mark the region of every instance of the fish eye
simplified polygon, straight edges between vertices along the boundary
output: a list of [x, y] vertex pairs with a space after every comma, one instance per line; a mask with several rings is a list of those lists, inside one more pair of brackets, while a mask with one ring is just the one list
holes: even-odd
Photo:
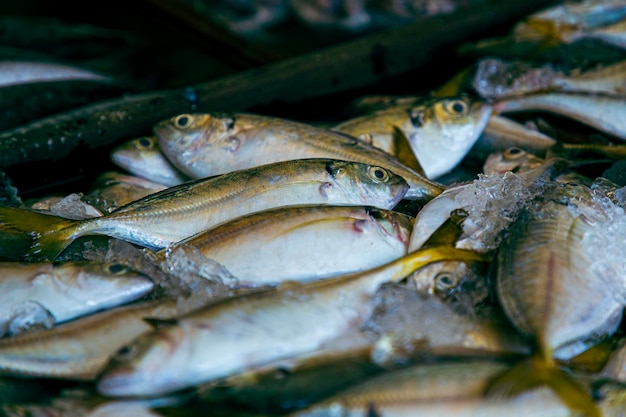
[[176, 117], [174, 121], [175, 125], [180, 128], [184, 128], [188, 126], [190, 122], [191, 118], [189, 115], [184, 114]]
[[446, 272], [443, 272], [438, 274], [435, 278], [435, 289], [438, 291], [446, 291], [453, 287], [457, 285], [456, 279], [450, 274]]
[[116, 353], [114, 359], [119, 362], [129, 361], [130, 360], [134, 357], [137, 350], [137, 348], [135, 344], [131, 344], [121, 347]]
[[454, 100], [449, 103], [447, 107], [450, 113], [456, 114], [459, 115], [463, 114], [467, 111], [467, 107], [466, 103], [460, 100]]
[[412, 123], [414, 127], [421, 127], [425, 124], [424, 117], [424, 112], [422, 108], [415, 108], [410, 111], [409, 115], [411, 122]]
[[514, 147], [507, 149], [504, 153], [504, 157], [508, 159], [517, 159], [524, 155], [523, 154], [524, 152], [519, 148]]
[[109, 272], [113, 274], [120, 274], [124, 273], [128, 271], [128, 269], [126, 266], [119, 264], [112, 264], [108, 266], [108, 268]]
[[371, 165], [368, 169], [368, 174], [369, 176], [374, 182], [381, 183], [387, 182], [390, 178], [390, 176], [388, 172], [384, 169], [380, 167], [372, 166]]
[[228, 118], [224, 120], [224, 125], [226, 129], [226, 130], [230, 130], [234, 129], [235, 125], [235, 119], [231, 117]]
[[139, 138], [137, 143], [141, 146], [140, 147], [147, 149], [150, 149], [153, 145], [153, 141], [146, 137], [143, 137]]

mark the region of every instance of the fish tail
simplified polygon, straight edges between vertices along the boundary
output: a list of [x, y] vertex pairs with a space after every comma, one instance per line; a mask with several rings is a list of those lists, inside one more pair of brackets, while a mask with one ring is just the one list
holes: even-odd
[[[78, 237], [77, 227], [80, 222], [50, 215], [43, 214], [28, 210], [10, 207], [0, 207], [0, 241], [20, 243], [7, 248], [6, 255], [2, 249], [2, 255], [16, 259], [22, 259], [31, 262], [53, 260]], [[26, 242], [31, 243], [26, 246]]]
[[576, 381], [568, 374], [557, 367], [551, 356], [548, 361], [543, 354], [523, 361], [514, 366], [492, 380], [488, 386], [485, 395], [489, 398], [501, 398], [512, 397], [526, 391], [543, 386], [549, 387], [569, 409], [588, 417], [601, 417], [600, 411], [591, 396], [590, 391]]

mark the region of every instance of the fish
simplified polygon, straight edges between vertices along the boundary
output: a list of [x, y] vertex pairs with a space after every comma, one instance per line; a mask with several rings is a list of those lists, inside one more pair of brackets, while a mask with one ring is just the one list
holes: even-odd
[[585, 37], [587, 33], [616, 23], [626, 18], [626, 8], [621, 0], [610, 0], [608, 1], [586, 1], [552, 6], [531, 14], [513, 27], [512, 34], [517, 40], [528, 39], [550, 39], [565, 43], [572, 43]]
[[622, 49], [626, 49], [626, 19], [618, 22], [590, 31], [584, 35], [585, 38], [599, 40], [609, 45], [615, 46]]
[[488, 287], [485, 274], [479, 262], [472, 263], [459, 261], [444, 261], [428, 265], [414, 273], [410, 278], [416, 290], [430, 294], [434, 294], [445, 300], [452, 300], [456, 303], [460, 303], [462, 308], [472, 309], [474, 306], [486, 301], [489, 295], [488, 291]]
[[109, 76], [75, 66], [62, 63], [50, 62], [28, 61], [16, 61], [6, 60], [0, 62], [0, 87], [21, 84], [48, 81], [87, 80], [105, 83], [112, 83], [113, 81]]
[[475, 143], [485, 128], [491, 115], [491, 104], [482, 100], [473, 100], [466, 96], [424, 98], [420, 103], [397, 105], [346, 121], [337, 125], [332, 129], [366, 140], [370, 140], [374, 146], [394, 155], [398, 153], [393, 134], [393, 126], [399, 128], [406, 136], [412, 150], [427, 178], [436, 179], [449, 172], [459, 164]]
[[497, 297], [506, 315], [518, 330], [535, 342], [535, 354], [530, 360], [522, 362], [509, 373], [494, 383], [493, 392], [498, 393], [503, 389], [508, 392], [516, 392], [540, 384], [549, 386], [574, 409], [585, 410], [592, 415], [599, 415], [588, 395], [561, 372], [555, 364], [555, 358], [565, 360], [598, 343], [600, 338], [612, 335], [617, 329], [622, 317], [624, 305], [624, 268], [621, 264], [624, 254], [620, 244], [612, 246], [598, 242], [615, 240], [626, 220], [623, 209], [615, 207], [605, 195], [594, 201], [589, 197], [594, 193], [583, 185], [569, 183], [555, 186], [553, 191], [548, 190], [541, 195], [545, 202], [531, 204], [517, 219], [500, 247], [496, 259], [495, 285]]
[[25, 257], [31, 260], [53, 259], [79, 236], [98, 234], [124, 240], [154, 250], [164, 248], [171, 244], [240, 216], [274, 207], [307, 204], [344, 205], [368, 205], [384, 209], [392, 209], [402, 198], [409, 188], [403, 178], [381, 167], [359, 163], [325, 159], [308, 159], [304, 160], [285, 161], [233, 172], [212, 178], [194, 180], [150, 195], [121, 207], [105, 216], [78, 221], [68, 220], [11, 207], [0, 207], [0, 223], [12, 230], [18, 230], [35, 238], [35, 242]]
[[[559, 398], [545, 388], [538, 388], [512, 398], [496, 399], [485, 399], [480, 396], [456, 399], [444, 399], [432, 401], [416, 401], [406, 400], [392, 394], [387, 398], [371, 394], [380, 401], [372, 401], [368, 404], [357, 402], [353, 403], [346, 399], [347, 404], [342, 403], [341, 398], [335, 403], [328, 402], [318, 408], [313, 407], [309, 410], [297, 413], [291, 413], [290, 417], [372, 416], [381, 417], [411, 416], [430, 417], [492, 417], [506, 415], [514, 417], [580, 417], [585, 415], [578, 411], [569, 409]], [[621, 417], [623, 408], [626, 404], [623, 388], [613, 387], [606, 399], [599, 401], [603, 416], [610, 417]]]
[[102, 213], [109, 213], [123, 206], [152, 194], [165, 190], [167, 186], [133, 175], [128, 175], [115, 171], [106, 171], [98, 176], [90, 186], [88, 192], [82, 198], [86, 203], [98, 209]]
[[384, 412], [403, 407], [409, 408], [411, 404], [419, 411], [420, 407], [427, 410], [427, 404], [440, 404], [444, 402], [456, 402], [469, 399], [481, 399], [490, 379], [505, 371], [509, 365], [505, 362], [485, 359], [476, 359], [464, 363], [446, 362], [436, 363], [419, 363], [373, 376], [313, 405], [303, 410], [294, 412], [292, 416], [311, 416], [342, 415], [357, 415], [366, 416], [370, 407], [377, 411], [376, 416], [396, 415]]
[[153, 132], [158, 139], [162, 151], [175, 167], [192, 178], [202, 178], [279, 161], [314, 158], [331, 158], [380, 166], [404, 178], [411, 185], [404, 198], [428, 200], [437, 195], [443, 190], [444, 186], [426, 178], [403, 164], [392, 156], [356, 138], [332, 130], [282, 118], [246, 113], [199, 113], [195, 114], [182, 114], [156, 124], [153, 128]]
[[[136, 396], [157, 396], [238, 374], [270, 367], [285, 366], [290, 362], [323, 352], [324, 346], [358, 328], [371, 313], [370, 298], [382, 283], [402, 279], [414, 270], [431, 262], [447, 259], [478, 259], [482, 257], [470, 251], [461, 251], [447, 247], [418, 251], [371, 270], [344, 275], [334, 278], [297, 285], [293, 284], [241, 297], [230, 298], [224, 302], [203, 308], [181, 317], [172, 325], [158, 328], [152, 333], [136, 340], [128, 349], [135, 353], [114, 359], [97, 383], [97, 390], [101, 395], [117, 397]], [[246, 343], [241, 343], [242, 337], [246, 338]]]
[[626, 383], [626, 339], [622, 339], [619, 343], [618, 347], [611, 353], [608, 361], [599, 374], [605, 378], [622, 383]]
[[[540, 209], [535, 211], [525, 210], [519, 222], [516, 222], [500, 248], [497, 259], [496, 289], [506, 314], [521, 331], [536, 338], [540, 351], [547, 355], [581, 339], [614, 332], [621, 319], [622, 303], [614, 291], [619, 285], [619, 266], [609, 267], [592, 258], [584, 237], [600, 233], [609, 226], [602, 221], [590, 219], [589, 214], [552, 201], [542, 205]], [[582, 186], [569, 186], [565, 184], [562, 188], [569, 189]], [[613, 221], [620, 221], [618, 216]]]
[[551, 137], [537, 130], [525, 126], [518, 122], [506, 117], [499, 115], [492, 115], [487, 124], [483, 133], [468, 154], [468, 158], [471, 158], [483, 161], [493, 152], [502, 152], [512, 147], [518, 148], [524, 151], [532, 153], [540, 157], [544, 157], [553, 146], [557, 144], [557, 141]]
[[111, 159], [114, 164], [132, 174], [145, 179], [168, 187], [180, 184], [191, 179], [175, 168], [167, 159], [160, 150], [156, 136], [142, 136], [137, 138], [127, 141], [115, 147], [111, 152]]
[[153, 281], [145, 275], [134, 271], [120, 263], [87, 262], [68, 262], [56, 265], [48, 262], [40, 263], [31, 263], [5, 262], [0, 263], [0, 335], [11, 335], [22, 329], [14, 329], [20, 319], [25, 319], [33, 305], [43, 310], [52, 316], [54, 325], [137, 300], [151, 293], [154, 287]]
[[584, 70], [572, 69], [567, 71], [559, 70], [549, 65], [534, 65], [522, 60], [505, 60], [493, 58], [480, 60], [474, 73], [472, 87], [482, 98], [494, 100], [508, 97], [532, 94], [543, 92], [559, 92], [593, 94], [602, 94], [612, 96], [623, 97], [626, 92], [626, 61], [622, 60], [611, 64], [601, 65]]
[[626, 126], [623, 122], [626, 109], [626, 101], [622, 98], [608, 95], [592, 94], [556, 93], [541, 93], [499, 100], [494, 103], [494, 113], [504, 114], [528, 111], [542, 111], [566, 117], [574, 120], [622, 140], [626, 140]]
[[360, 270], [370, 269], [406, 255], [413, 217], [389, 210], [358, 206], [337, 206], [309, 205], [275, 208], [241, 217], [171, 245], [155, 254], [162, 262], [175, 251], [195, 248], [203, 255], [223, 265], [238, 280], [234, 286], [245, 288], [279, 284], [284, 281], [309, 281]]
[[96, 379], [114, 354], [122, 355], [121, 349], [137, 337], [152, 330], [153, 326], [144, 319], [150, 318], [171, 319], [178, 314], [175, 301], [151, 300], [107, 310], [59, 325], [47, 330], [24, 334], [0, 340], [0, 374], [7, 375], [92, 381]]
[[615, 63], [601, 66], [588, 70], [566, 76], [557, 77], [554, 81], [554, 85], [559, 91], [592, 93], [622, 96], [626, 93], [626, 61], [622, 60]]
[[543, 159], [514, 146], [502, 152], [493, 152], [486, 160], [483, 167], [484, 174], [489, 175], [503, 175], [507, 172], [519, 173], [534, 169], [544, 163]]

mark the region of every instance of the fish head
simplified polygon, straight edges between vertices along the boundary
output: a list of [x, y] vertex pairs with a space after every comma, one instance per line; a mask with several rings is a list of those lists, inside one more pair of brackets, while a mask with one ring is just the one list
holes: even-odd
[[164, 327], [158, 327], [151, 332], [139, 337], [132, 342], [120, 348], [110, 361], [98, 380], [96, 388], [101, 395], [117, 397], [150, 396], [160, 395], [177, 390], [180, 371], [181, 360], [187, 360], [185, 349], [181, 349], [182, 329], [175, 325], [168, 325]]
[[428, 178], [434, 179], [452, 170], [464, 158], [483, 132], [492, 113], [492, 105], [484, 100], [475, 99], [462, 95], [431, 99], [409, 109], [410, 125], [406, 134], [411, 147]]
[[347, 198], [353, 200], [355, 204], [371, 206], [384, 209], [390, 209], [396, 206], [409, 189], [408, 183], [400, 176], [387, 169], [378, 166], [353, 162], [334, 160], [328, 162], [326, 167], [330, 181], [325, 184], [329, 190], [333, 190], [333, 193], [327, 193], [330, 203], [333, 203], [333, 195], [343, 201]]
[[65, 263], [54, 267], [54, 279], [57, 286], [61, 288], [65, 296], [73, 298], [79, 303], [97, 302], [90, 300], [95, 300], [104, 307], [112, 306], [139, 298], [151, 292], [154, 287], [153, 281], [145, 275], [135, 271], [124, 265], [116, 263], [92, 262], [78, 262], [74, 263]]
[[111, 159], [115, 164], [128, 171], [132, 171], [133, 165], [135, 165], [137, 161], [144, 160], [150, 155], [158, 153], [160, 151], [156, 137], [152, 136], [142, 136], [126, 142], [114, 148], [111, 153]]
[[383, 235], [400, 242], [408, 249], [409, 240], [411, 235], [414, 219], [413, 217], [398, 212], [387, 210], [382, 210], [372, 207], [367, 209], [367, 213], [374, 224], [377, 226], [377, 230]]
[[434, 295], [445, 301], [451, 302], [462, 305], [466, 309], [471, 309], [476, 305], [486, 300], [489, 295], [484, 266], [479, 262], [470, 262], [458, 260], [451, 260], [433, 263], [421, 268], [412, 275], [409, 279], [418, 291]]
[[517, 147], [511, 147], [502, 152], [495, 152], [491, 153], [485, 162], [483, 170], [486, 175], [503, 175], [507, 172], [520, 173], [537, 167], [544, 163], [542, 159]]
[[198, 177], [194, 175], [196, 169], [194, 165], [203, 164], [203, 155], [207, 154], [209, 145], [218, 143], [231, 135], [234, 128], [235, 117], [220, 113], [199, 113], [195, 114], [181, 114], [158, 123], [152, 128], [164, 155], [180, 170], [191, 177]]

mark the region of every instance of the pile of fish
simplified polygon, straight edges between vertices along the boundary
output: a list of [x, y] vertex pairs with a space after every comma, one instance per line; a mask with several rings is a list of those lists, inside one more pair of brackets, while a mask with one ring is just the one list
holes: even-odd
[[[626, 56], [606, 55], [596, 62], [561, 59], [560, 48], [590, 40], [623, 49], [626, 1], [589, 0], [546, 9], [520, 22], [506, 39], [487, 40], [463, 49], [477, 55], [476, 63], [425, 96], [365, 96], [353, 102], [352, 117], [335, 124], [313, 123], [248, 112], [177, 114], [153, 126], [151, 135], [128, 139], [114, 148], [109, 158], [120, 169], [103, 173], [89, 188], [68, 195], [22, 200], [17, 191], [0, 210], [0, 416], [62, 416], [275, 415], [296, 416], [626, 416], [626, 343], [622, 322], [626, 300], [626, 185]], [[524, 43], [520, 57], [496, 55], [497, 45]]]

